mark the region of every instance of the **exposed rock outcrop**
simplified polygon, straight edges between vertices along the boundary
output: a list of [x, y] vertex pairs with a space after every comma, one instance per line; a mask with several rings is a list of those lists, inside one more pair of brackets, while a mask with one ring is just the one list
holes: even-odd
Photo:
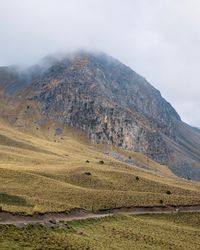
[[168, 164], [175, 173], [186, 178], [200, 179], [200, 134], [190, 127], [182, 122], [179, 116], [172, 106], [161, 96], [160, 92], [151, 85], [142, 77], [129, 68], [118, 61], [102, 53], [97, 53], [79, 52], [69, 55], [65, 55], [60, 58], [46, 59], [47, 67], [45, 65], [32, 67], [27, 78], [27, 73], [16, 77], [15, 82], [11, 82], [3, 85], [4, 92], [15, 97], [20, 96], [29, 100], [33, 100], [39, 104], [41, 111], [46, 117], [57, 120], [70, 126], [78, 128], [85, 132], [94, 143], [105, 143], [110, 144], [144, 153], [158, 162]]

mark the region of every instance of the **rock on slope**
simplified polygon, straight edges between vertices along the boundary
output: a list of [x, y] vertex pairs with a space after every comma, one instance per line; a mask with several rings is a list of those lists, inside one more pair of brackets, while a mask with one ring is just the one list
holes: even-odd
[[182, 122], [179, 116], [172, 106], [161, 96], [160, 92], [151, 85], [142, 77], [126, 66], [121, 63], [117, 60], [102, 53], [94, 53], [79, 51], [79, 52], [58, 57], [48, 57], [44, 59], [42, 64], [31, 67], [27, 70], [20, 73], [14, 68], [0, 68], [0, 88], [4, 95], [9, 96], [10, 99], [21, 100], [31, 100], [39, 104], [42, 113], [45, 117], [59, 121], [70, 126], [78, 128], [85, 132], [94, 143], [103, 143], [112, 144], [123, 148], [141, 152], [147, 155], [158, 162], [166, 164], [178, 175], [183, 177], [200, 180], [200, 134], [188, 125]]

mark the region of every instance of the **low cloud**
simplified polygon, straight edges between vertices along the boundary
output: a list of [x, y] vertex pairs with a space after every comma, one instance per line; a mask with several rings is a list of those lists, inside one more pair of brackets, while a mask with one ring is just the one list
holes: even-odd
[[97, 49], [105, 52], [115, 57], [135, 70], [161, 91], [162, 95], [175, 107], [185, 121], [195, 126], [200, 127], [200, 117], [199, 113], [200, 101], [199, 95], [200, 91], [200, 85], [198, 82], [199, 75], [200, 41], [200, 2], [197, 0], [151, 0], [127, 0], [123, 1], [119, 0], [66, 0], [0, 0], [0, 7], [1, 11], [0, 20], [0, 65], [17, 64], [33, 64], [46, 55], [58, 51], [69, 51], [80, 48]]

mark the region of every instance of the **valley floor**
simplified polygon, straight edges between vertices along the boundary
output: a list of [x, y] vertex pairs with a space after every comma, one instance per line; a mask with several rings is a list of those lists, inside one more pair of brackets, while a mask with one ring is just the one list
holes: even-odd
[[108, 217], [99, 219], [90, 219], [82, 221], [75, 221], [64, 223], [65, 227], [62, 229], [55, 229], [47, 228], [41, 225], [30, 225], [23, 229], [19, 229], [14, 226], [8, 225], [0, 225], [0, 249], [5, 250], [29, 250], [44, 249], [48, 250], [52, 249], [61, 250], [67, 249], [72, 250], [80, 249], [85, 250], [87, 249], [102, 250], [116, 249], [125, 250], [129, 249], [136, 250], [150, 249], [155, 250], [166, 250], [170, 249], [177, 250], [196, 250], [200, 249], [200, 213], [180, 213], [167, 215], [166, 214], [158, 215], [136, 215], [132, 216], [128, 215], [116, 215], [112, 217]]

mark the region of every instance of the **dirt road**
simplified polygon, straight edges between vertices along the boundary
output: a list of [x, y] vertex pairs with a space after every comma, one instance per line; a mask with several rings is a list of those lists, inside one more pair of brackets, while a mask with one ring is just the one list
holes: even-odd
[[200, 212], [200, 205], [190, 205], [186, 206], [156, 206], [140, 207], [118, 208], [113, 209], [97, 212], [99, 213], [93, 213], [83, 210], [78, 209], [68, 212], [51, 213], [39, 214], [34, 214], [31, 216], [27, 216], [19, 214], [14, 214], [4, 211], [0, 212], [0, 224], [8, 225], [8, 224], [17, 226], [18, 227], [23, 227], [29, 224], [41, 224], [45, 225], [49, 227], [62, 227], [63, 224], [59, 222], [64, 221], [83, 220], [93, 218], [99, 218], [111, 216], [115, 214], [135, 215], [140, 214], [158, 214], [167, 213], [194, 212]]

